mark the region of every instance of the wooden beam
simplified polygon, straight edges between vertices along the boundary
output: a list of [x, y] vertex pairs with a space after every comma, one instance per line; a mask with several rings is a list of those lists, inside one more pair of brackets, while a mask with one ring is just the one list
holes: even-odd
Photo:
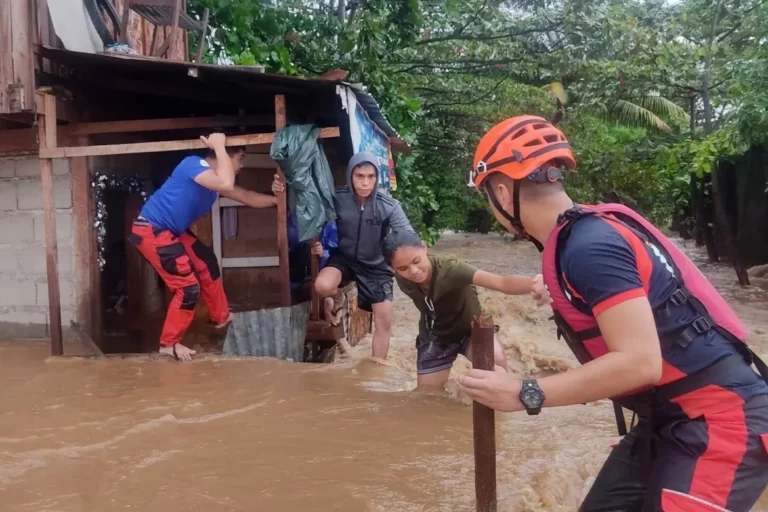
[[335, 326], [325, 321], [311, 320], [308, 324], [307, 329], [306, 342], [329, 341], [338, 341], [344, 337], [344, 328], [341, 322]]
[[221, 258], [221, 268], [253, 268], [274, 267], [278, 267], [280, 263], [279, 257], [238, 257], [234, 258]]
[[11, 83], [8, 87], [10, 112], [34, 111], [35, 100], [34, 95], [35, 76], [34, 72], [33, 53], [34, 47], [32, 33], [33, 27], [30, 16], [31, 12], [30, 2], [18, 1], [10, 1], [11, 27], [12, 46], [2, 49], [7, 53], [10, 49], [13, 71], [11, 78]]
[[59, 119], [71, 123], [78, 121], [78, 113], [75, 109], [72, 101], [66, 101], [59, 98], [54, 95], [38, 91], [35, 94], [35, 111], [40, 115], [44, 115], [44, 102], [46, 97], [51, 97], [55, 98], [57, 106], [57, 119]]
[[[63, 347], [59, 282], [57, 238], [52, 160], [48, 158], [41, 158], [41, 179], [43, 198], [46, 247], [46, 258], [49, 310], [49, 319], [52, 355], [63, 355]], [[51, 138], [50, 133], [46, 126], [49, 122], [56, 123], [55, 100], [51, 101], [47, 99], [44, 103], [45, 113], [38, 121], [41, 155], [47, 148], [47, 143], [51, 141], [55, 144], [55, 137]]]
[[[199, 139], [185, 140], [102, 145], [79, 147], [41, 148], [40, 157], [48, 159], [55, 158], [67, 158], [87, 156], [102, 156], [128, 154], [179, 151], [187, 151], [203, 149], [207, 146]], [[274, 138], [274, 132], [264, 134], [253, 134], [227, 137], [226, 146], [241, 146], [271, 144]], [[340, 136], [339, 127], [321, 129], [319, 138], [331, 138]]]
[[[281, 303], [283, 307], [291, 307], [290, 275], [289, 270], [289, 253], [287, 223], [288, 218], [287, 201], [287, 185], [286, 190], [277, 194], [277, 236], [279, 259], [279, 279], [281, 290]], [[287, 123], [286, 114], [285, 95], [275, 95], [275, 120], [276, 132], [285, 127]], [[286, 183], [285, 177], [278, 165], [277, 171], [282, 182]]]
[[[75, 319], [92, 340], [94, 336], [92, 316], [93, 293], [94, 295], [93, 267], [97, 265], [93, 234], [93, 218], [91, 214], [93, 208], [90, 181], [86, 157], [78, 157], [70, 160], [70, 169], [72, 180], [72, 189], [75, 271]], [[79, 144], [88, 145], [88, 140], [84, 137], [78, 140]]]
[[[319, 297], [314, 285], [318, 274], [318, 269], [319, 257], [311, 254], [310, 267], [311, 278], [310, 301], [311, 310], [310, 311], [310, 319], [316, 321], [320, 319], [320, 310]], [[310, 246], [313, 247], [318, 241], [318, 237], [313, 237], [310, 242]]]
[[145, 132], [202, 128], [218, 128], [238, 126], [273, 126], [272, 118], [264, 115], [253, 115], [249, 116], [220, 116], [152, 119], [79, 123], [60, 128], [70, 136], [118, 133]]
[[49, 113], [46, 117], [45, 130], [45, 148], [58, 148], [57, 135], [57, 119], [55, 113], [57, 110], [57, 101], [55, 96], [51, 95], [45, 95], [44, 100], [44, 112]]
[[7, 1], [0, 1], [0, 50], [0, 81], [0, 114], [5, 113], [10, 113], [10, 100], [8, 87], [12, 83], [13, 75], [12, 46], [12, 33], [11, 2]]
[[[473, 423], [475, 467], [476, 509], [479, 512], [497, 512], [496, 477], [495, 416], [494, 410], [475, 401], [473, 405]], [[493, 319], [490, 315], [482, 315], [473, 319], [471, 334], [471, 342], [473, 349], [473, 367], [478, 369], [494, 371], [494, 337], [495, 331]]]

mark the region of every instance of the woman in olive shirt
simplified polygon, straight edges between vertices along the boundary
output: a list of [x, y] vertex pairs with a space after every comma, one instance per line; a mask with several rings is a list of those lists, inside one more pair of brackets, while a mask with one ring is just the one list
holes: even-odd
[[[510, 295], [524, 295], [532, 292], [535, 277], [519, 276], [501, 276], [480, 270], [454, 257], [429, 254], [425, 245], [416, 233], [409, 231], [391, 232], [383, 242], [382, 251], [387, 263], [396, 271], [396, 280], [400, 289], [413, 300], [414, 304], [420, 311], [419, 332], [416, 342], [417, 354], [417, 388], [427, 390], [442, 389], [448, 378], [452, 366], [459, 353], [472, 360], [472, 349], [470, 337], [473, 318], [482, 312], [475, 285]], [[496, 336], [494, 342], [494, 357], [497, 365], [507, 368], [506, 358], [501, 344]]]

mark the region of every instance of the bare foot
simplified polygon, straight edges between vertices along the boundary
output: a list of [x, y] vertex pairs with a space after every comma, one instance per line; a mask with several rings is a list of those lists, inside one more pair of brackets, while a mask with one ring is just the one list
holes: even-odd
[[161, 346], [159, 353], [173, 356], [176, 360], [183, 361], [188, 361], [192, 359], [192, 355], [196, 355], [196, 351], [189, 348], [185, 346], [180, 343], [177, 343], [171, 346]]
[[351, 350], [351, 347], [345, 338], [340, 338], [342, 339], [337, 340], [337, 347], [340, 353], [346, 355], [346, 354], [350, 354]]
[[324, 313], [326, 321], [335, 326], [339, 324], [341, 317], [342, 313], [342, 309], [340, 306], [338, 309], [334, 310], [336, 303], [333, 297], [326, 297], [324, 300]]

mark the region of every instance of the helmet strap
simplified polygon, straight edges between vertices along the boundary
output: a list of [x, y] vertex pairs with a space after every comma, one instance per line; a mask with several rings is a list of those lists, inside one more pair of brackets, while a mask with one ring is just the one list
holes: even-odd
[[490, 200], [494, 207], [503, 217], [509, 221], [511, 225], [517, 232], [524, 239], [532, 242], [539, 252], [543, 252], [543, 245], [536, 239], [531, 236], [525, 229], [520, 219], [520, 180], [513, 180], [513, 205], [514, 215], [510, 215], [504, 208], [502, 208], [491, 187], [490, 182], [486, 182], [485, 190]]

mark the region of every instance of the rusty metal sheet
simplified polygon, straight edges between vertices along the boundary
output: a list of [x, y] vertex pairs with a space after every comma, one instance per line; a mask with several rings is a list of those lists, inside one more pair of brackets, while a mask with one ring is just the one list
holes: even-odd
[[289, 307], [271, 308], [237, 313], [233, 313], [233, 320], [226, 337], [223, 349], [224, 354], [238, 356], [273, 357], [279, 359], [303, 362], [305, 341], [306, 337], [310, 306], [308, 302]]

